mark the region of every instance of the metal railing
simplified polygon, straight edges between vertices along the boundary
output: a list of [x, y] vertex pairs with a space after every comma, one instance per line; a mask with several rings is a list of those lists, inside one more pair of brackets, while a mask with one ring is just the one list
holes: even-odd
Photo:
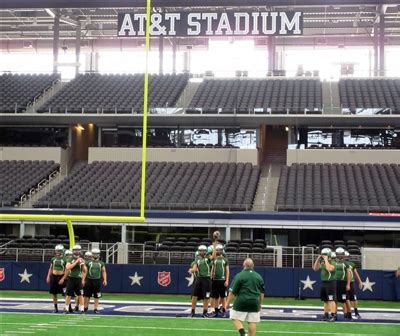
[[[253, 258], [256, 267], [264, 267], [311, 268], [318, 254], [313, 248], [305, 247], [295, 247], [267, 246], [268, 251], [262, 253], [256, 252], [225, 252], [231, 266], [240, 266], [246, 258]], [[101, 244], [101, 259], [108, 264], [117, 264], [119, 260], [119, 253], [124, 254], [123, 248], [127, 253], [127, 258], [124, 263], [145, 265], [154, 264], [181, 265], [188, 265], [195, 259], [195, 251], [150, 251], [145, 249], [145, 245], [141, 244], [126, 244], [117, 243], [113, 244]], [[54, 249], [27, 248], [17, 247], [19, 248], [7, 247], [8, 243], [0, 247], [0, 259], [3, 261], [26, 261], [49, 262], [54, 255]], [[351, 259], [359, 269], [362, 263], [362, 255], [352, 255]], [[90, 244], [83, 249], [85, 250], [90, 248]]]

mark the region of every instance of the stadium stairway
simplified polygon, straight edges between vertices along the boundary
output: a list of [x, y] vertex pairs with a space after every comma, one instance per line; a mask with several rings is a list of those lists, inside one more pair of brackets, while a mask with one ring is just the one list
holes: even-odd
[[26, 109], [26, 113], [37, 113], [38, 108], [39, 109], [46, 103], [56, 94], [65, 86], [66, 82], [59, 81], [41, 95], [34, 101], [32, 105], [31, 105]]
[[323, 104], [324, 114], [341, 114], [340, 103], [339, 89], [338, 84], [337, 82], [328, 82], [324, 81], [326, 82], [322, 82], [322, 88]]
[[40, 198], [46, 195], [50, 190], [61, 182], [65, 177], [65, 175], [58, 174], [54, 179], [50, 180], [48, 184], [46, 184], [43, 188], [39, 190], [29, 198], [28, 198], [19, 206], [22, 208], [32, 208], [32, 205], [37, 202]]
[[253, 205], [253, 211], [275, 211], [275, 206], [279, 182], [280, 172], [282, 164], [278, 163], [271, 163], [273, 164], [264, 165], [262, 168], [261, 174], [258, 185], [255, 198]]
[[74, 170], [79, 170], [81, 166], [87, 164], [87, 162], [85, 161], [76, 161], [73, 165], [70, 170], [63, 173], [58, 174], [57, 177], [50, 181], [45, 187], [41, 189], [30, 198], [29, 198], [24, 202], [21, 205], [22, 208], [32, 208], [32, 205], [47, 194], [48, 193], [55, 187], [60, 183], [61, 183], [66, 176], [74, 172]]
[[176, 104], [177, 107], [182, 108], [188, 108], [191, 101], [199, 87], [201, 83], [199, 82], [193, 82], [189, 81], [181, 95]]

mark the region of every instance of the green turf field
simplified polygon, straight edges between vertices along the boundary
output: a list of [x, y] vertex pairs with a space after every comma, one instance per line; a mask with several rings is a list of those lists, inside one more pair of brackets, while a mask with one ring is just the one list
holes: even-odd
[[[105, 293], [103, 297], [104, 300], [142, 301], [172, 302], [189, 302], [190, 300], [189, 295], [166, 295], [144, 294], [113, 294]], [[321, 306], [321, 301], [317, 299], [297, 300], [290, 298], [267, 298], [264, 300], [264, 304], [269, 305], [279, 305], [302, 306]], [[22, 291], [0, 291], [0, 297], [13, 298], [39, 298], [50, 299], [50, 295], [46, 292]], [[360, 301], [360, 308], [400, 308], [399, 302], [383, 301], [376, 301], [366, 300], [364, 301]]]
[[[4, 313], [0, 315], [0, 326], [2, 335], [46, 335], [63, 336], [67, 334], [91, 336], [115, 335], [154, 336], [171, 336], [188, 335], [193, 336], [216, 335], [237, 335], [230, 321], [223, 319], [156, 318], [96, 316], [90, 315], [45, 315]], [[396, 325], [353, 323], [320, 323], [263, 321], [258, 326], [258, 335], [331, 336], [400, 336], [400, 325]]]

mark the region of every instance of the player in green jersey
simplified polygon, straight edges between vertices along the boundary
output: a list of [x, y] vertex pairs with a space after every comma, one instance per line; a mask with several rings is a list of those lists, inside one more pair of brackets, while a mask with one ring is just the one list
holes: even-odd
[[363, 286], [363, 283], [359, 274], [356, 268], [355, 263], [349, 260], [350, 255], [349, 252], [345, 251], [344, 256], [345, 261], [348, 266], [349, 271], [351, 276], [350, 281], [350, 288], [348, 292], [348, 297], [349, 301], [347, 303], [348, 310], [351, 315], [351, 306], [353, 307], [354, 311], [354, 316], [356, 319], [360, 319], [361, 317], [358, 310], [358, 301], [355, 292], [354, 283], [355, 285], [355, 278], [358, 282], [358, 286], [361, 290]]
[[210, 313], [210, 317], [214, 316], [216, 317], [220, 316], [223, 317], [225, 312], [225, 299], [227, 296], [227, 290], [229, 283], [229, 276], [230, 276], [228, 259], [223, 255], [223, 247], [220, 243], [216, 247], [216, 254], [215, 258], [212, 263], [212, 267], [211, 274], [212, 281], [211, 298], [212, 303], [211, 303], [214, 308], [214, 312]]
[[54, 306], [53, 313], [58, 313], [58, 299], [57, 294], [64, 294], [65, 288], [65, 283], [64, 283], [66, 276], [66, 265], [67, 261], [63, 254], [64, 250], [63, 245], [56, 245], [55, 248], [55, 256], [51, 260], [46, 280], [47, 284], [50, 284], [50, 288], [49, 292], [52, 294], [52, 298]]
[[84, 260], [80, 257], [81, 251], [81, 245], [75, 245], [72, 250], [73, 254], [72, 258], [67, 262], [66, 268], [68, 271], [68, 282], [66, 292], [65, 307], [64, 313], [66, 314], [69, 312], [67, 308], [71, 301], [71, 297], [75, 295], [76, 297], [76, 302], [79, 306], [79, 310], [83, 313], [84, 309], [83, 298], [83, 289], [87, 272]]
[[243, 322], [247, 320], [248, 326], [248, 335], [252, 336], [256, 335], [256, 323], [260, 322], [260, 314], [265, 290], [263, 278], [258, 273], [254, 271], [254, 264], [251, 258], [246, 258], [243, 264], [243, 270], [235, 276], [234, 280], [231, 286], [229, 295], [224, 308], [228, 311], [230, 303], [234, 300], [233, 307], [230, 312], [230, 318], [233, 322], [234, 326], [241, 336], [247, 335], [243, 327]]
[[[197, 302], [198, 298], [203, 298], [203, 312], [202, 317], [208, 317], [208, 308], [210, 300], [211, 290], [211, 275], [212, 261], [215, 257], [216, 254], [215, 247], [211, 255], [207, 255], [207, 247], [204, 245], [200, 245], [198, 249], [198, 256], [193, 266], [189, 271], [192, 273], [197, 273], [197, 278], [192, 298], [192, 306], [191, 317], [195, 317], [195, 309]], [[214, 243], [216, 246], [217, 242]]]
[[342, 303], [343, 307], [344, 319], [348, 320], [352, 320], [351, 312], [348, 308], [347, 301], [348, 303], [348, 292], [350, 291], [351, 273], [347, 263], [344, 259], [345, 255], [345, 251], [342, 247], [338, 247], [335, 251], [337, 257], [335, 261], [336, 266], [335, 269], [336, 288], [336, 292], [337, 302]]
[[321, 250], [321, 255], [319, 255], [314, 263], [313, 268], [314, 271], [320, 271], [322, 284], [321, 285], [321, 299], [324, 303], [324, 315], [323, 320], [333, 322], [336, 318], [336, 283], [334, 273], [335, 275], [335, 262], [331, 258], [331, 251], [328, 247]]
[[101, 292], [101, 285], [107, 286], [107, 275], [105, 266], [104, 262], [100, 260], [100, 249], [94, 248], [91, 253], [92, 255], [92, 260], [86, 261], [87, 274], [87, 278], [86, 284], [84, 288], [84, 311], [87, 312], [91, 296], [95, 297], [94, 298], [94, 313], [97, 314], [99, 313], [98, 306], [99, 308], [99, 300], [102, 295]]

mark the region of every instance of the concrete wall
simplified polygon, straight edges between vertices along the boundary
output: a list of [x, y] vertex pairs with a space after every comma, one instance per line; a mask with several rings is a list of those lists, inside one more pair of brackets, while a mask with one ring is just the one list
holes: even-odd
[[0, 160], [40, 160], [53, 161], [60, 164], [65, 163], [69, 156], [69, 149], [63, 149], [60, 147], [0, 147]]
[[376, 150], [372, 149], [368, 150], [358, 149], [353, 150], [345, 149], [291, 149], [287, 149], [287, 164], [289, 165], [293, 163], [360, 163], [364, 164], [369, 163], [377, 163], [381, 164], [386, 163], [390, 164], [391, 163], [400, 164], [400, 150]]
[[[249, 162], [253, 164], [257, 164], [257, 149], [203, 149], [195, 148], [191, 149], [183, 148], [147, 148], [147, 158], [148, 162], [157, 161], [184, 162]], [[89, 163], [96, 161], [141, 161], [141, 148], [121, 148], [91, 147], [89, 150]]]
[[363, 269], [384, 270], [388, 270], [393, 271], [398, 269], [400, 260], [399, 258], [400, 254], [400, 249], [390, 248], [363, 248], [363, 254], [362, 267]]

